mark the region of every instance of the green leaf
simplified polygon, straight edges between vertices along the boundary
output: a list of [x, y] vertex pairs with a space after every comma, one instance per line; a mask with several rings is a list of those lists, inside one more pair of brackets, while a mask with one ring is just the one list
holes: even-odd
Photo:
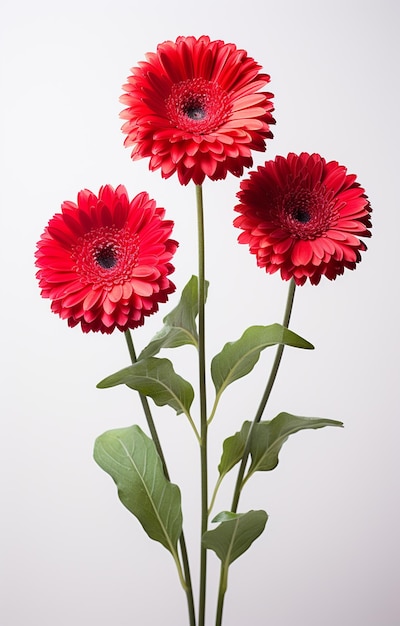
[[[138, 358], [138, 360], [156, 355], [163, 348], [172, 348], [187, 344], [194, 345], [197, 349], [198, 345], [198, 335], [196, 325], [196, 318], [198, 314], [198, 279], [193, 275], [182, 291], [181, 298], [176, 308], [172, 311], [163, 319], [164, 325], [162, 329], [155, 335], [146, 348], [143, 349]], [[206, 291], [208, 286], [206, 282]]]
[[243, 423], [241, 430], [237, 432], [232, 436], [225, 439], [223, 446], [223, 450], [220, 462], [218, 468], [221, 478], [227, 474], [242, 458], [250, 426], [250, 420]]
[[94, 447], [94, 458], [100, 467], [109, 474], [117, 485], [119, 498], [126, 508], [137, 517], [149, 537], [159, 542], [176, 557], [178, 540], [181, 534], [182, 526], [181, 498], [179, 488], [167, 480], [164, 474], [161, 462], [153, 442], [137, 425], [132, 427], [117, 429], [106, 432], [97, 438]]
[[270, 421], [264, 421], [254, 425], [251, 440], [251, 454], [252, 462], [247, 475], [246, 480], [256, 471], [266, 471], [273, 470], [278, 464], [279, 460], [278, 456], [283, 444], [287, 440], [290, 435], [302, 430], [309, 429], [318, 429], [327, 426], [343, 427], [343, 422], [327, 419], [302, 417], [283, 412]]
[[211, 520], [212, 522], [213, 523], [229, 521], [237, 519], [241, 514], [236, 513], [229, 511], [223, 511], [218, 514]]
[[227, 386], [238, 379], [246, 375], [252, 370], [259, 359], [261, 351], [270, 346], [281, 344], [306, 349], [313, 349], [313, 345], [290, 330], [279, 324], [274, 324], [267, 326], [254, 326], [249, 328], [245, 331], [240, 339], [234, 342], [227, 343], [219, 354], [214, 357], [211, 364], [211, 373], [217, 395], [220, 395]]
[[204, 546], [208, 549], [212, 549], [225, 566], [229, 565], [246, 551], [257, 537], [263, 532], [268, 517], [266, 512], [261, 510], [253, 510], [243, 514], [224, 512], [218, 515], [213, 521], [219, 521], [221, 522], [217, 528], [204, 533], [202, 540]]
[[99, 388], [106, 388], [115, 386], [120, 384], [124, 384], [146, 396], [151, 397], [158, 406], [170, 405], [178, 414], [183, 413], [188, 414], [194, 397], [194, 392], [192, 386], [175, 372], [171, 362], [167, 359], [162, 359], [151, 357], [139, 361], [109, 376], [101, 381], [97, 386]]

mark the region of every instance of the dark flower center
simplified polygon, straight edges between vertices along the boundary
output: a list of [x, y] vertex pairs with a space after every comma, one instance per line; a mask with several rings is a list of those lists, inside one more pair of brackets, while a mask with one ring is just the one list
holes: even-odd
[[113, 268], [116, 264], [118, 259], [116, 250], [115, 250], [114, 246], [109, 244], [98, 250], [95, 254], [95, 258], [98, 264], [104, 269], [109, 269]]
[[201, 120], [205, 118], [206, 114], [205, 110], [200, 103], [195, 101], [191, 102], [187, 102], [183, 108], [183, 112], [192, 120]]
[[298, 209], [294, 211], [292, 215], [294, 220], [296, 220], [301, 223], [307, 223], [310, 219], [310, 215], [308, 211], [302, 208], [298, 208]]
[[276, 198], [275, 207], [274, 211], [275, 215], [274, 221], [280, 227], [286, 229], [291, 236], [300, 239], [314, 239], [323, 235], [331, 226], [337, 218], [337, 212], [332, 194], [328, 193], [323, 185], [318, 185], [310, 189], [303, 181], [296, 187], [292, 188], [281, 196]]
[[75, 268], [83, 283], [110, 289], [117, 284], [122, 284], [130, 279], [132, 272], [138, 261], [139, 251], [139, 238], [137, 234], [131, 232], [129, 228], [120, 229], [115, 227], [100, 227], [87, 233], [79, 239], [72, 251], [72, 258], [76, 264]]
[[171, 123], [179, 129], [196, 134], [210, 133], [218, 128], [227, 120], [232, 108], [229, 95], [216, 83], [202, 78], [195, 78], [176, 83], [172, 86], [170, 94], [165, 103], [167, 114]]

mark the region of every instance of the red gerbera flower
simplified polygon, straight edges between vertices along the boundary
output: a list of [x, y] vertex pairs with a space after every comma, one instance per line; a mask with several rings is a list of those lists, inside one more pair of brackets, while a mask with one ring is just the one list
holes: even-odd
[[272, 94], [267, 92], [259, 92], [270, 80], [269, 75], [259, 73], [261, 67], [244, 51], [222, 41], [211, 41], [207, 35], [197, 39], [193, 37], [178, 37], [176, 42], [167, 41], [159, 45], [156, 53], [148, 53], [144, 62], [132, 69], [127, 84], [122, 87], [126, 93], [119, 100], [128, 107], [120, 115], [128, 121], [121, 128], [126, 135], [125, 146], [133, 146], [132, 159], [150, 157], [149, 169], [154, 170], [160, 168], [164, 179], [177, 172], [181, 184], [186, 184], [191, 180], [200, 185], [206, 176], [213, 180], [224, 179], [229, 171], [236, 176], [242, 176], [244, 167], [252, 166], [251, 150], [265, 151], [265, 139], [273, 136], [269, 125], [275, 122], [272, 116], [273, 106], [271, 102]]
[[358, 237], [369, 237], [371, 207], [363, 189], [356, 181], [356, 175], [348, 174], [346, 168], [335, 161], [327, 162], [317, 154], [302, 153], [298, 155], [290, 153], [287, 158], [279, 157], [250, 173], [250, 178], [241, 182], [241, 190], [237, 195], [241, 203], [234, 208], [241, 215], [234, 220], [234, 225], [244, 231], [239, 236], [238, 241], [249, 245], [250, 252], [256, 255], [258, 265], [271, 274], [279, 270], [283, 279], [287, 280], [293, 277], [297, 285], [303, 285], [309, 277], [311, 284], [318, 284], [323, 274], [330, 280], [343, 273], [345, 268], [354, 269], [361, 258], [360, 252], [368, 248]]
[[77, 204], [67, 201], [62, 204], [62, 212], [55, 215], [50, 221], [37, 245], [36, 258], [37, 274], [42, 296], [52, 300], [51, 308], [72, 327], [81, 324], [83, 332], [96, 331], [109, 334], [116, 328], [122, 331], [142, 325], [145, 317], [158, 310], [158, 303], [166, 301], [176, 287], [167, 277], [174, 269], [170, 262], [178, 244], [169, 238], [174, 222], [163, 219], [165, 212], [143, 191], [130, 202], [124, 186], [120, 185], [115, 190], [109, 184], [100, 188], [98, 196], [86, 189], [78, 193]]

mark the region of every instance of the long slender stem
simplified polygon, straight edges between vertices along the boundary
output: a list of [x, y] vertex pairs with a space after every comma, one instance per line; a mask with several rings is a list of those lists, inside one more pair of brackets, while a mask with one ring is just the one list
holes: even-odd
[[[189, 622], [190, 626], [196, 626], [196, 622], [193, 592], [188, 556], [184, 534], [182, 531], [179, 541], [185, 580], [185, 589], [187, 598], [189, 617]], [[169, 474], [166, 463], [164, 454], [161, 445], [156, 428], [147, 399], [143, 394], [139, 393], [141, 402], [152, 439], [154, 443], [161, 461], [166, 479], [170, 480]], [[136, 355], [131, 334], [129, 330], [124, 333], [132, 363], [136, 363]]]
[[221, 565], [218, 597], [217, 601], [216, 622], [216, 626], [221, 626], [222, 622], [222, 618], [224, 602], [225, 595], [227, 587], [227, 583], [228, 569], [229, 565], [227, 564]]
[[[275, 357], [267, 384], [257, 411], [248, 433], [244, 453], [241, 462], [235, 487], [231, 509], [232, 512], [236, 513], [243, 483], [243, 478], [249, 455], [252, 432], [254, 427], [261, 419], [272, 390], [278, 372], [284, 349], [284, 344], [280, 344], [277, 349]], [[289, 324], [292, 310], [295, 290], [296, 285], [293, 279], [289, 282], [289, 288], [284, 316], [282, 325], [287, 328]]]
[[[205, 251], [203, 198], [201, 185], [196, 185], [197, 222], [198, 240], [198, 302], [199, 368], [200, 419], [200, 450], [201, 472], [201, 538], [207, 529], [208, 517], [208, 479], [207, 456], [207, 431], [206, 380], [205, 347]], [[206, 592], [207, 564], [207, 551], [201, 542], [200, 555], [200, 577], [199, 600], [199, 615], [198, 622], [199, 626], [204, 626], [205, 620]]]
[[[244, 475], [250, 451], [250, 445], [253, 428], [261, 419], [272, 390], [273, 385], [275, 381], [284, 350], [284, 344], [280, 344], [277, 349], [274, 361], [271, 370], [269, 378], [257, 411], [248, 433], [235, 487], [231, 509], [232, 512], [237, 512], [238, 505], [242, 487]], [[218, 601], [215, 626], [222, 626], [222, 619], [224, 600], [226, 589], [225, 579], [221, 564], [221, 576], [218, 597]], [[289, 324], [292, 310], [296, 285], [293, 278], [289, 285], [287, 300], [282, 325], [287, 328]]]

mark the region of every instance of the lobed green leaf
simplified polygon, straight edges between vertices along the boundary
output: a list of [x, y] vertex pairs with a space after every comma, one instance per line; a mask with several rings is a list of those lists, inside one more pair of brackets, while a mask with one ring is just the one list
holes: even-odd
[[252, 432], [250, 453], [252, 461], [249, 469], [247, 478], [256, 471], [267, 471], [272, 470], [278, 465], [279, 459], [279, 453], [283, 445], [287, 440], [289, 436], [299, 431], [307, 429], [318, 429], [327, 426], [343, 427], [343, 422], [321, 418], [313, 418], [296, 416], [288, 413], [283, 412], [270, 421], [265, 421], [255, 424]]
[[151, 397], [158, 406], [170, 405], [178, 414], [183, 413], [188, 414], [189, 410], [194, 398], [194, 392], [191, 384], [180, 376], [174, 371], [172, 363], [167, 359], [161, 359], [152, 357], [141, 360], [109, 376], [98, 383], [97, 387], [102, 388], [112, 387], [120, 384], [124, 384], [146, 396]]
[[220, 513], [213, 521], [221, 522], [216, 529], [208, 531], [203, 535], [202, 542], [205, 547], [214, 551], [225, 567], [229, 565], [246, 551], [254, 541], [264, 530], [268, 517], [266, 512], [261, 510], [257, 511], [253, 510], [243, 514], [227, 512]]
[[313, 345], [290, 330], [279, 324], [274, 324], [267, 326], [254, 326], [249, 328], [245, 331], [240, 339], [234, 342], [227, 343], [219, 354], [214, 357], [211, 364], [211, 374], [217, 395], [220, 395], [225, 388], [233, 382], [246, 375], [252, 370], [259, 359], [261, 351], [270, 346], [281, 344], [306, 349], [313, 349]]
[[221, 479], [242, 459], [248, 434], [250, 427], [250, 421], [245, 421], [242, 426], [241, 430], [237, 432], [232, 436], [228, 437], [223, 443], [223, 450], [220, 462], [218, 468]]
[[[181, 298], [178, 304], [163, 320], [164, 326], [153, 338], [140, 354], [138, 360], [156, 355], [161, 349], [178, 347], [182, 345], [191, 344], [198, 348], [198, 336], [196, 324], [196, 318], [198, 314], [198, 279], [193, 275], [182, 291]], [[206, 290], [207, 292], [208, 283], [206, 283]]]
[[181, 498], [179, 488], [167, 480], [164, 474], [161, 462], [153, 442], [137, 425], [105, 432], [96, 439], [94, 450], [94, 458], [98, 465], [111, 476], [117, 486], [119, 498], [124, 505], [139, 521], [150, 538], [159, 542], [176, 557], [178, 541], [182, 531]]

